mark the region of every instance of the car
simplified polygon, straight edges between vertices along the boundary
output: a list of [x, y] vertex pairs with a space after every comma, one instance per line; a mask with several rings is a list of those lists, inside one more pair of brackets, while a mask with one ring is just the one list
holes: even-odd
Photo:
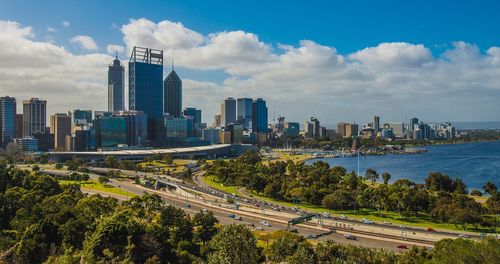
[[239, 216], [235, 215], [234, 217], [234, 221], [235, 220], [241, 221], [243, 219]]
[[190, 208], [192, 206], [188, 203], [187, 203], [183, 206], [186, 208]]
[[352, 234], [345, 234], [344, 237], [345, 239], [352, 240], [357, 240], [357, 237]]
[[235, 216], [235, 214], [228, 214], [229, 219], [230, 218], [234, 218]]
[[204, 209], [203, 207], [202, 212], [207, 212], [208, 211], [205, 207]]
[[326, 218], [330, 218], [331, 216], [332, 215], [326, 212], [323, 212], [323, 217]]
[[384, 221], [383, 223], [387, 225], [392, 225], [392, 222], [388, 221]]
[[316, 239], [318, 236], [315, 234], [310, 234], [306, 237], [309, 239]]
[[457, 237], [462, 238], [470, 238], [470, 236], [466, 234], [459, 234], [459, 236]]
[[426, 229], [428, 230], [426, 231], [431, 232], [436, 232], [436, 230], [430, 227]]
[[348, 217], [343, 214], [341, 214], [340, 217], [342, 219], [348, 219], [346, 218]]
[[259, 226], [255, 228], [255, 230], [264, 231], [263, 227]]
[[261, 224], [265, 226], [269, 226], [268, 227], [270, 226], [269, 222], [268, 222], [264, 220], [260, 221]]
[[290, 232], [294, 233], [298, 233], [298, 229], [291, 229]]
[[255, 224], [251, 223], [247, 224], [248, 227], [255, 227]]
[[372, 220], [366, 219], [364, 217], [363, 222], [365, 224], [369, 224], [370, 225], [374, 223]]
[[408, 246], [404, 244], [401, 244], [396, 247], [399, 249], [408, 249]]

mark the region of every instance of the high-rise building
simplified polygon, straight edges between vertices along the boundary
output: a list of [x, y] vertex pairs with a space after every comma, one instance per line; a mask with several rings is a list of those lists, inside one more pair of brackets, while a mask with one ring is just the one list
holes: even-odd
[[216, 114], [214, 117], [214, 121], [213, 126], [217, 128], [220, 128], [221, 126], [221, 114]]
[[320, 123], [318, 119], [314, 117], [311, 117], [311, 123], [313, 126], [313, 130], [312, 137], [317, 138], [321, 137], [320, 136], [320, 129], [321, 131]]
[[410, 119], [410, 123], [408, 128], [411, 133], [415, 128], [415, 125], [418, 125], [419, 123], [419, 122], [418, 118], [413, 117], [413, 118]]
[[394, 136], [394, 137], [399, 138], [404, 138], [404, 123], [400, 122], [395, 122], [391, 123], [388, 123], [389, 128], [392, 129]]
[[164, 86], [164, 104], [163, 113], [167, 113], [171, 116], [176, 117], [181, 117], [182, 101], [182, 81], [177, 74], [172, 63], [172, 69], [168, 76], [165, 79], [163, 84]]
[[38, 141], [36, 138], [32, 137], [24, 137], [22, 138], [18, 138], [14, 139], [14, 141], [23, 151], [30, 152], [34, 152], [38, 151]]
[[373, 116], [373, 127], [375, 134], [380, 130], [380, 117], [378, 116]]
[[96, 144], [99, 147], [115, 147], [122, 144], [130, 146], [143, 146], [147, 141], [147, 116], [141, 111], [121, 111], [111, 116], [104, 116], [95, 120], [94, 121]]
[[124, 68], [116, 54], [116, 56], [112, 63], [109, 64], [108, 69], [108, 111], [112, 112], [125, 110], [125, 96]]
[[188, 107], [183, 110], [183, 116], [186, 117], [191, 117], [193, 121], [193, 130], [191, 134], [194, 136], [199, 137], [201, 137], [201, 132], [202, 126], [201, 128], [202, 120], [202, 113], [200, 109], [192, 108], [193, 107]]
[[230, 124], [232, 123], [236, 123], [236, 101], [234, 98], [230, 97], [221, 102], [221, 126], [226, 127]]
[[193, 119], [190, 117], [171, 117], [169, 116], [164, 118], [164, 124], [166, 133], [165, 137], [170, 138], [177, 138], [177, 139], [190, 137], [194, 135], [192, 135]]
[[16, 114], [15, 119], [15, 138], [22, 138], [23, 136], [23, 114]]
[[238, 98], [237, 101], [237, 122], [240, 124], [244, 125], [245, 128], [251, 128], [252, 124], [252, 106], [253, 100], [250, 98]]
[[304, 131], [305, 135], [303, 135], [307, 138], [311, 138], [314, 137], [314, 126], [311, 122], [307, 121], [304, 124]]
[[359, 129], [358, 124], [353, 124], [347, 123], [349, 124], [345, 124], [345, 137], [357, 137], [359, 133]]
[[161, 118], [163, 115], [163, 51], [154, 49], [139, 47], [134, 47], [131, 56], [129, 63], [129, 106], [130, 110], [141, 111], [149, 118]]
[[65, 144], [66, 140], [66, 136], [71, 136], [71, 116], [65, 114], [59, 113], [50, 116], [50, 133], [54, 135], [54, 148], [57, 150], [66, 150]]
[[337, 125], [337, 134], [341, 136], [342, 138], [345, 137], [346, 137], [346, 127], [347, 123], [341, 122], [340, 121]]
[[261, 132], [266, 133], [268, 130], [268, 109], [266, 105], [266, 101], [261, 98], [256, 98], [258, 99], [253, 100], [252, 107], [252, 131], [255, 132]]
[[70, 115], [72, 120], [72, 132], [76, 131], [77, 130], [81, 130], [81, 127], [87, 127], [92, 124], [92, 110], [84, 110], [76, 109], [67, 113]]
[[214, 128], [207, 128], [202, 130], [202, 140], [207, 141], [208, 141], [212, 144], [219, 144], [220, 142], [220, 129]]
[[290, 136], [294, 137], [299, 135], [300, 131], [300, 124], [296, 122], [286, 122], [284, 125], [284, 129], [283, 134], [286, 136]]
[[16, 125], [15, 127], [16, 107], [16, 99], [12, 97], [6, 96], [4, 97], [0, 97], [0, 148], [5, 146], [14, 139], [15, 135]]
[[23, 137], [27, 137], [32, 136], [37, 133], [44, 133], [46, 126], [46, 107], [47, 101], [36, 98], [32, 98], [29, 100], [24, 100], [23, 103]]

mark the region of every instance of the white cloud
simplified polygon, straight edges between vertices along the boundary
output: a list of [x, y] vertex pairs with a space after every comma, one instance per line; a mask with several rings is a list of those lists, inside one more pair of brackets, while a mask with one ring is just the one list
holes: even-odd
[[114, 54], [117, 52], [117, 53], [121, 53], [124, 52], [124, 47], [120, 45], [109, 44], [106, 48], [107, 52], [107, 53], [115, 55]]
[[71, 24], [70, 22], [66, 21], [62, 21], [62, 23], [61, 23], [64, 28], [69, 28]]
[[80, 46], [81, 48], [92, 51], [94, 50], [98, 50], [97, 46], [94, 40], [89, 36], [79, 35], [72, 38], [71, 37], [70, 43], [76, 44]]
[[47, 27], [47, 32], [51, 32], [51, 33], [59, 31], [56, 29], [51, 27]]
[[[242, 97], [263, 97], [268, 101], [269, 113], [276, 109], [276, 114], [285, 115], [289, 120], [301, 122], [311, 116], [316, 116], [325, 123], [341, 121], [362, 121], [374, 114], [382, 115], [382, 121], [403, 121], [406, 115], [415, 114], [425, 121], [498, 120], [500, 93], [500, 47], [490, 47], [483, 51], [473, 44], [462, 42], [453, 43], [440, 54], [432, 54], [425, 45], [408, 43], [383, 43], [348, 54], [339, 54], [335, 48], [309, 40], [303, 40], [296, 44], [276, 44], [263, 42], [256, 34], [242, 31], [226, 31], [201, 34], [178, 23], [167, 21], [155, 23], [146, 19], [136, 19], [122, 26], [124, 46], [119, 42], [107, 46], [106, 52], [126, 50], [135, 45], [165, 49], [166, 59], [175, 58], [178, 73], [182, 79], [184, 69], [189, 67], [191, 78], [183, 78], [184, 106], [196, 106], [203, 110], [205, 122], [211, 123], [214, 114], [220, 110], [220, 100], [227, 96]], [[0, 89], [2, 93], [16, 96], [19, 100], [37, 96], [48, 99], [49, 112], [63, 112], [75, 108], [106, 109], [106, 67], [113, 57], [106, 54], [94, 52], [86, 55], [75, 55], [62, 47], [37, 39], [32, 28], [7, 21], [0, 21]], [[195, 78], [197, 70], [204, 76], [212, 71], [217, 73], [224, 72], [222, 81], [205, 81]]]
[[[75, 55], [61, 47], [47, 42], [35, 40], [32, 28], [23, 26], [15, 22], [0, 21], [0, 63], [0, 94], [15, 96], [19, 102], [32, 97], [42, 97], [48, 101], [48, 113], [63, 112], [76, 108], [93, 109], [106, 109], [106, 97], [107, 93], [106, 78], [106, 65], [113, 60], [111, 56], [97, 53], [84, 55]], [[22, 104], [18, 102], [18, 110]]]

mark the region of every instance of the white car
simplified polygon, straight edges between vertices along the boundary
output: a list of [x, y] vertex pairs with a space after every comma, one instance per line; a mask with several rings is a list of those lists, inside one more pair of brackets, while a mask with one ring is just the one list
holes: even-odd
[[260, 224], [265, 225], [263, 226], [268, 226], [269, 228], [270, 224], [270, 223], [264, 220], [260, 221]]
[[242, 218], [241, 217], [236, 215], [235, 217], [234, 215], [234, 219], [240, 221]]
[[348, 217], [343, 214], [341, 214], [340, 217], [342, 219], [348, 219], [346, 218]]

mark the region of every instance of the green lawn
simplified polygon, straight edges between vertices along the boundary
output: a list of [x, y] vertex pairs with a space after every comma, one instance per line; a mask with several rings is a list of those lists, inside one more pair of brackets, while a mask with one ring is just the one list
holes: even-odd
[[98, 191], [104, 192], [121, 195], [131, 197], [138, 196], [134, 194], [109, 185], [104, 185], [95, 180], [81, 181], [59, 180], [60, 185], [73, 184], [79, 184], [81, 188]]
[[[431, 227], [435, 229], [443, 229], [459, 231], [464, 230], [459, 226], [457, 229], [454, 224], [440, 223], [436, 223], [429, 221], [425, 215], [416, 217], [414, 216], [399, 218], [399, 214], [396, 212], [381, 211], [380, 216], [378, 211], [367, 209], [357, 210], [355, 214], [353, 210], [338, 211], [336, 210], [330, 210], [323, 207], [309, 204], [296, 204], [289, 202], [275, 200], [271, 198], [254, 193], [251, 193], [253, 197], [260, 200], [270, 202], [284, 206], [293, 207], [295, 206], [301, 209], [319, 213], [327, 212], [333, 215], [338, 215], [343, 214], [351, 218], [367, 218], [374, 221], [381, 222], [388, 221], [396, 225], [404, 224], [404, 225], [427, 228]], [[213, 188], [223, 191], [231, 193], [239, 194], [238, 189], [241, 187], [235, 186], [223, 186], [219, 183], [214, 181], [212, 176], [203, 177], [205, 183], [206, 183]], [[490, 232], [489, 229], [478, 227], [478, 229], [473, 229], [473, 226], [468, 226], [466, 231], [473, 232], [480, 232], [485, 233]]]
[[216, 182], [214, 177], [212, 176], [206, 176], [202, 178], [204, 179], [203, 180], [206, 184], [215, 189], [216, 189], [229, 193], [233, 194], [231, 193], [237, 194], [239, 193], [238, 190], [240, 187], [236, 186], [225, 186], [222, 184], [218, 182]]

